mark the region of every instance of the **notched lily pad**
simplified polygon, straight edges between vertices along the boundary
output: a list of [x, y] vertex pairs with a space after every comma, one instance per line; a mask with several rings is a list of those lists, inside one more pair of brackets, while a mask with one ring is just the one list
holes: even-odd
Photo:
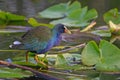
[[120, 22], [120, 15], [117, 8], [113, 8], [115, 9], [112, 9], [107, 12], [103, 15], [104, 20], [107, 24], [110, 20], [111, 21], [116, 24], [119, 24]]
[[82, 60], [83, 64], [88, 65], [88, 66], [95, 65], [96, 69], [102, 71], [120, 71], [120, 49], [118, 48], [114, 45], [104, 40], [100, 40], [102, 41], [100, 43], [98, 47], [97, 44], [94, 42], [89, 42], [83, 50], [82, 54], [81, 57], [82, 55]]
[[73, 2], [75, 3], [70, 4], [70, 2], [66, 3], [61, 3], [48, 8], [45, 10], [39, 13], [40, 17], [47, 18], [61, 18], [67, 16], [70, 12], [71, 14], [71, 11], [75, 10], [81, 7], [81, 4], [77, 1]]
[[96, 18], [97, 18], [97, 11], [94, 9], [88, 10], [88, 8], [86, 7], [81, 8], [81, 6], [80, 2], [76, 1], [70, 4], [71, 3], [61, 3], [57, 5], [51, 6], [53, 7], [48, 8], [45, 10], [39, 13], [40, 16], [44, 18], [48, 18], [52, 19], [59, 18], [56, 20], [54, 20], [49, 23], [53, 24], [56, 24], [61, 23], [68, 26], [81, 27], [83, 27], [89, 24], [90, 22], [90, 20], [92, 20]]

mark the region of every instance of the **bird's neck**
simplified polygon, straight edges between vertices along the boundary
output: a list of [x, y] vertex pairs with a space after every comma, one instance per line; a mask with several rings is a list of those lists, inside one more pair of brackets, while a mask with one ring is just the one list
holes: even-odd
[[54, 45], [58, 45], [60, 43], [61, 37], [61, 33], [58, 32], [54, 30], [52, 32], [52, 37], [53, 35], [52, 40], [54, 44]]

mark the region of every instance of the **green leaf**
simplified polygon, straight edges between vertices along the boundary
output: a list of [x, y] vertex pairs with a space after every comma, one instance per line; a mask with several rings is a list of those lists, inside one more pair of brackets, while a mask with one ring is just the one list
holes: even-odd
[[[8, 12], [0, 11], [0, 25], [25, 25], [27, 24], [26, 19], [24, 16], [13, 14]], [[4, 26], [4, 27], [5, 27], [6, 26]]]
[[85, 21], [90, 21], [88, 20], [94, 19], [98, 17], [98, 14], [96, 10], [94, 9], [90, 9], [92, 10], [89, 10], [86, 14], [84, 18]]
[[82, 8], [78, 9], [77, 9], [71, 12], [68, 16], [69, 19], [78, 20], [80, 20], [80, 22], [85, 15], [87, 11], [87, 7], [83, 7], [85, 8], [80, 9]]
[[111, 21], [116, 24], [119, 24], [120, 22], [120, 15], [117, 8], [113, 8], [115, 9], [112, 9], [107, 12], [103, 15], [104, 19], [104, 20], [107, 24], [110, 20]]
[[40, 17], [49, 18], [60, 18], [64, 16], [64, 13], [66, 9], [66, 4], [65, 3], [61, 3], [59, 4], [58, 4], [48, 8], [45, 10], [39, 13]]
[[61, 18], [66, 16], [70, 14], [68, 13], [72, 13], [70, 12], [73, 11], [77, 9], [81, 8], [81, 6], [79, 2], [77, 1], [75, 1], [75, 2], [71, 4], [69, 3], [61, 3], [48, 8], [45, 10], [39, 13], [40, 17], [47, 18]]
[[4, 12], [0, 10], [0, 19], [5, 20], [6, 19], [5, 12]]
[[62, 66], [68, 66], [68, 63], [65, 58], [62, 54], [58, 54], [57, 58], [56, 59], [55, 66], [59, 67]]
[[32, 25], [33, 26], [39, 26], [39, 23], [33, 18], [29, 18], [28, 23]]
[[39, 23], [36, 19], [32, 18], [29, 18], [28, 23], [34, 27], [42, 26], [46, 26], [50, 28], [53, 28], [53, 25], [51, 24]]
[[43, 18], [59, 18], [61, 19], [54, 20], [49, 23], [54, 24], [62, 23], [63, 24], [72, 27], [70, 26], [74, 27], [72, 26], [77, 27], [83, 27], [88, 25], [90, 20], [97, 18], [97, 11], [94, 9], [93, 9], [90, 11], [89, 12], [87, 7], [85, 7], [81, 8], [81, 6], [80, 2], [76, 1], [71, 4], [67, 3], [65, 3], [63, 5], [63, 3], [53, 6], [39, 13]]
[[23, 16], [14, 14], [7, 12], [6, 13], [6, 19], [11, 20], [24, 20], [27, 19]]
[[77, 9], [80, 9], [81, 7], [81, 6], [80, 2], [76, 1], [72, 2], [74, 3], [68, 5], [66, 9], [66, 14], [68, 15], [73, 11]]
[[96, 35], [98, 35], [104, 37], [111, 37], [111, 33], [110, 30], [97, 30], [90, 32]]
[[95, 42], [89, 42], [83, 50], [82, 54], [81, 55], [83, 64], [90, 66], [95, 65], [96, 69], [96, 70], [103, 71], [120, 71], [120, 49], [115, 46], [112, 44], [104, 40], [101, 40], [100, 45], [99, 43], [99, 47], [97, 46]]
[[0, 67], [0, 78], [19, 78], [28, 77], [34, 74], [31, 73], [31, 72], [25, 70], [17, 69], [19, 68], [12, 69], [5, 67]]
[[90, 41], [85, 47], [82, 52], [81, 56], [83, 64], [88, 65], [88, 66], [95, 65], [99, 60], [99, 54], [100, 56], [99, 51], [99, 49], [96, 43], [92, 41]]
[[112, 44], [104, 40], [102, 40], [99, 46], [100, 50], [101, 50], [102, 58], [99, 60], [101, 61], [96, 64], [96, 68], [97, 70], [106, 71], [120, 71], [120, 49], [115, 46]]

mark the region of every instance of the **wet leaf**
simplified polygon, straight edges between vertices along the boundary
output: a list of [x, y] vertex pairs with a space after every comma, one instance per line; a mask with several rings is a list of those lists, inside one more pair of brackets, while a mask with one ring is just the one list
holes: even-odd
[[26, 17], [19, 15], [13, 14], [8, 12], [0, 11], [0, 25], [23, 25], [27, 24], [26, 19]]
[[83, 50], [82, 54], [81, 57], [82, 55], [82, 60], [83, 64], [88, 65], [88, 66], [95, 65], [97, 70], [104, 71], [120, 71], [120, 62], [119, 64], [120, 60], [120, 55], [119, 57], [120, 53], [120, 49], [115, 46], [112, 44], [104, 40], [103, 39], [100, 43], [99, 48], [95, 42], [89, 42]]
[[113, 8], [115, 9], [112, 9], [107, 12], [103, 15], [104, 20], [107, 24], [110, 20], [111, 21], [116, 24], [119, 24], [120, 22], [120, 15], [117, 8]]
[[100, 51], [101, 49], [101, 54], [102, 58], [99, 60], [101, 61], [96, 64], [96, 68], [97, 70], [106, 71], [120, 71], [120, 49], [118, 48], [114, 45], [106, 41], [101, 41], [101, 42], [99, 46]]
[[63, 66], [67, 66], [68, 64], [68, 63], [65, 58], [62, 54], [58, 54], [58, 55], [56, 59], [55, 66], [59, 66], [57, 67]]
[[14, 14], [7, 12], [6, 13], [6, 19], [11, 20], [24, 20], [27, 19], [23, 16]]
[[97, 45], [94, 41], [90, 41], [83, 50], [81, 55], [82, 61], [84, 64], [89, 66], [94, 65], [99, 61], [99, 57], [100, 53], [99, 55], [99, 49]]
[[28, 23], [32, 25], [33, 26], [39, 26], [39, 23], [33, 18], [29, 18]]
[[17, 69], [19, 68], [12, 69], [5, 67], [0, 67], [0, 78], [19, 78], [28, 77], [34, 74], [31, 73], [31, 72], [25, 70]]
[[[66, 18], [55, 20], [52, 21], [51, 24], [56, 24], [61, 23], [68, 26], [81, 27], [83, 27], [89, 24], [89, 22], [87, 21], [89, 21], [96, 18], [97, 17], [97, 13], [96, 10], [91, 10], [93, 11], [92, 14], [90, 10], [88, 15], [88, 11], [87, 7], [85, 7], [83, 8], [77, 9], [71, 12]], [[89, 16], [89, 17], [88, 18], [88, 16]]]
[[71, 4], [69, 3], [61, 3], [48, 8], [45, 10], [39, 13], [40, 16], [44, 18], [61, 18], [66, 16], [72, 11], [77, 9], [81, 7], [80, 3], [77, 1], [75, 1], [75, 2]]
[[50, 24], [40, 23], [35, 19], [33, 18], [29, 18], [28, 23], [34, 27], [42, 26], [46, 26], [50, 28], [53, 28], [53, 25]]
[[86, 7], [81, 8], [81, 6], [80, 2], [76, 1], [71, 4], [67, 3], [61, 3], [57, 5], [51, 7], [39, 13], [43, 18], [54, 18], [52, 19], [56, 18], [60, 18], [59, 19], [51, 21], [50, 23], [52, 24], [56, 24], [61, 23], [68, 26], [80, 27], [84, 27], [84, 26], [88, 25], [90, 20], [97, 18], [97, 11], [94, 9], [88, 10], [88, 8]]
[[90, 32], [96, 35], [98, 35], [102, 37], [111, 37], [111, 33], [110, 30], [97, 30]]

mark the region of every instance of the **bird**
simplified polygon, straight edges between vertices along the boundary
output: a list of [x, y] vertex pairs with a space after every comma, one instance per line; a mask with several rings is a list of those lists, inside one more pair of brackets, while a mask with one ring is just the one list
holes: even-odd
[[28, 31], [23, 35], [22, 35], [20, 39], [18, 40], [13, 41], [12, 44], [9, 45], [10, 48], [15, 49], [23, 50], [27, 50], [26, 55], [26, 63], [28, 60], [28, 52], [32, 52], [36, 54], [35, 55], [34, 58], [37, 63], [44, 64], [38, 59], [38, 55], [41, 54], [43, 54], [50, 50], [52, 47], [56, 46], [60, 43], [62, 39], [60, 38], [62, 38], [61, 35], [62, 33], [66, 33], [71, 34], [71, 31], [67, 29], [67, 27], [62, 24], [56, 24], [51, 30], [49, 27], [43, 26], [36, 27]]

